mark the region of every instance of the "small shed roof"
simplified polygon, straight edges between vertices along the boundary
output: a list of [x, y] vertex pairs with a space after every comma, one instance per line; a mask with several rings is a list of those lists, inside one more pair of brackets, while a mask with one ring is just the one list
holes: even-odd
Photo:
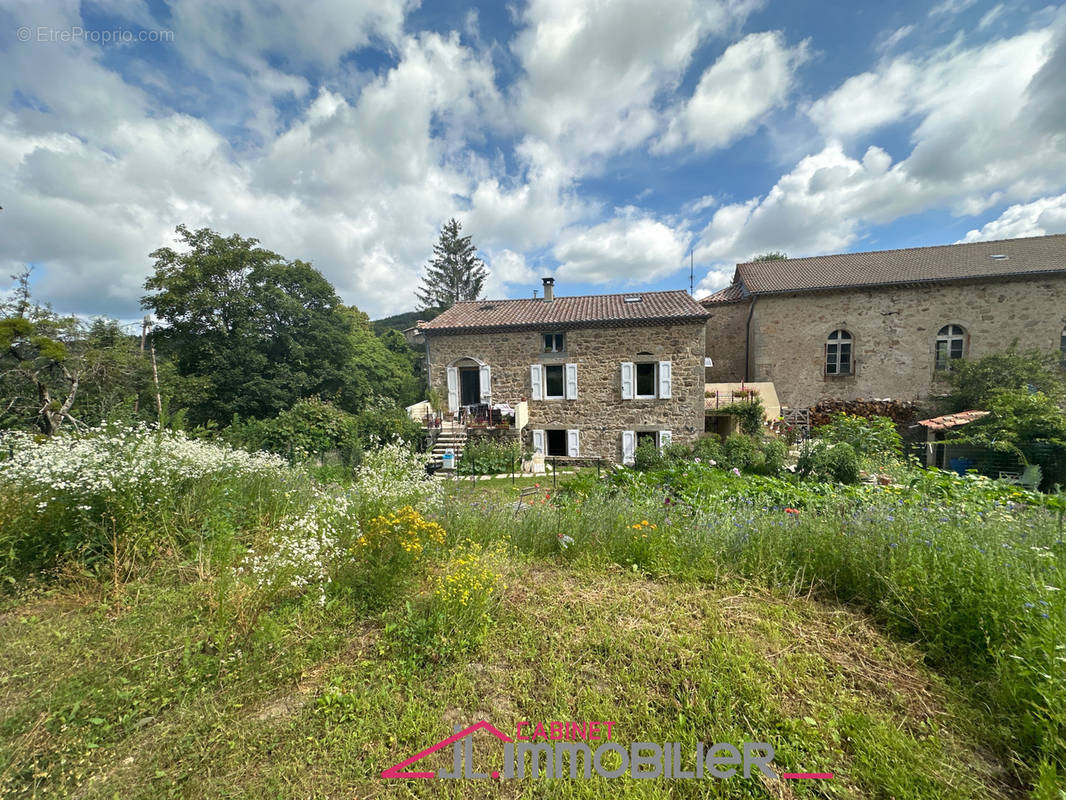
[[923, 426], [931, 430], [945, 430], [969, 423], [988, 415], [990, 412], [979, 410], [969, 410], [945, 415], [923, 420], [919, 420], [916, 424]]

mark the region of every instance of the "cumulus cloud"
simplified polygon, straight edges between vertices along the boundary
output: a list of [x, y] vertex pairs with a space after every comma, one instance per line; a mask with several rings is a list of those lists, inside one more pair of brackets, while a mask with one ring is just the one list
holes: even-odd
[[593, 283], [606, 283], [614, 281], [627, 281], [631, 283], [650, 282], [676, 272], [681, 266], [688, 247], [688, 235], [649, 217], [639, 216], [635, 209], [623, 209], [623, 215], [593, 226], [564, 231], [553, 253], [561, 264], [556, 272], [559, 277]]
[[960, 242], [969, 242], [1066, 233], [1066, 193], [1061, 195], [1046, 197], [1027, 203], [1011, 205], [997, 218], [985, 224], [980, 228], [969, 231]]
[[687, 145], [699, 150], [722, 148], [751, 131], [768, 112], [783, 105], [794, 83], [794, 72], [808, 57], [806, 41], [790, 48], [786, 45], [783, 33], [776, 31], [749, 35], [726, 49], [720, 58], [704, 72], [691, 98], [676, 111], [665, 134], [654, 149], [659, 152], [670, 152]]
[[[1052, 77], [1064, 51], [1061, 31], [1042, 29], [968, 48], [952, 44], [920, 61], [906, 55], [883, 63], [878, 70], [854, 77], [810, 107], [809, 113], [830, 138], [821, 151], [804, 157], [764, 195], [720, 207], [700, 235], [695, 257], [711, 266], [705, 289], [719, 287], [731, 264], [767, 250], [782, 250], [796, 256], [843, 250], [853, 244], [867, 227], [933, 208], [945, 207], [959, 215], [973, 215], [1001, 202], [1022, 202], [1066, 186], [1066, 150], [1061, 146], [1066, 120], [1059, 120], [1062, 85]], [[856, 139], [874, 136], [883, 125], [914, 117], [911, 152], [895, 164], [885, 149], [868, 144], [859, 157], [848, 154]]]
[[533, 0], [521, 15], [524, 28], [512, 46], [526, 73], [516, 90], [519, 119], [529, 134], [549, 143], [577, 168], [586, 158], [630, 150], [655, 135], [660, 124], [654, 104], [657, 94], [678, 84], [698, 45], [711, 34], [731, 33], [761, 1], [755, 0], [679, 0], [665, 4], [647, 0]]

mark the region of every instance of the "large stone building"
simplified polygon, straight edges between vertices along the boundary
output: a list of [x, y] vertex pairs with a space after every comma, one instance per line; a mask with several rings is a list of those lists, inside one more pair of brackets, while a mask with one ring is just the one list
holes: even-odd
[[731, 285], [697, 303], [683, 291], [554, 298], [552, 279], [544, 279], [545, 298], [461, 302], [418, 329], [425, 338], [429, 381], [455, 416], [467, 409], [521, 405], [526, 440], [545, 455], [630, 461], [638, 440], [689, 442], [705, 431], [728, 431], [716, 411], [756, 387], [767, 408], [806, 409], [825, 399], [923, 400], [944, 391], [943, 377], [952, 360], [1005, 350], [1015, 341], [1021, 349], [1061, 347], [1066, 359], [1066, 235], [739, 264]]
[[705, 323], [709, 313], [684, 291], [656, 292], [554, 298], [553, 279], [545, 279], [543, 299], [476, 301], [460, 302], [420, 328], [426, 343], [429, 384], [437, 390], [450, 414], [525, 403], [528, 411], [528, 442], [548, 456], [631, 461], [638, 441], [648, 436], [660, 443], [693, 441], [704, 429], [704, 391]]
[[708, 369], [708, 381], [773, 382], [782, 406], [804, 409], [823, 399], [891, 398], [897, 400], [924, 399], [944, 391], [943, 377], [952, 360], [1004, 350], [1016, 341], [1020, 348], [1066, 349], [1066, 234], [1009, 240], [739, 264], [732, 285], [700, 301], [710, 312], [706, 338], [714, 366]]

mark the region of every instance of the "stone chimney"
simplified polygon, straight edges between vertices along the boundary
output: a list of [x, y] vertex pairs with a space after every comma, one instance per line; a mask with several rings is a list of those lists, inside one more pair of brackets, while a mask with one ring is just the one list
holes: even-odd
[[543, 295], [544, 302], [552, 302], [554, 298], [554, 285], [555, 279], [551, 277], [546, 277], [542, 279], [543, 287]]

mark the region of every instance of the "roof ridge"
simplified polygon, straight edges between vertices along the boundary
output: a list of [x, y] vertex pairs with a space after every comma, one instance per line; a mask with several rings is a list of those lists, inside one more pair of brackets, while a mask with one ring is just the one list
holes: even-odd
[[1066, 233], [1060, 234], [1045, 234], [1038, 236], [1026, 236], [968, 242], [958, 242], [946, 244], [925, 245], [902, 248], [889, 248], [877, 250], [862, 250], [846, 252], [827, 253], [801, 257], [761, 261], [751, 260], [737, 263], [736, 267], [758, 264], [776, 264], [806, 261], [817, 259], [866, 255], [875, 255], [887, 253], [903, 253], [920, 250], [929, 250], [1024, 241], [1031, 241], [1056, 238], [1066, 238]]

